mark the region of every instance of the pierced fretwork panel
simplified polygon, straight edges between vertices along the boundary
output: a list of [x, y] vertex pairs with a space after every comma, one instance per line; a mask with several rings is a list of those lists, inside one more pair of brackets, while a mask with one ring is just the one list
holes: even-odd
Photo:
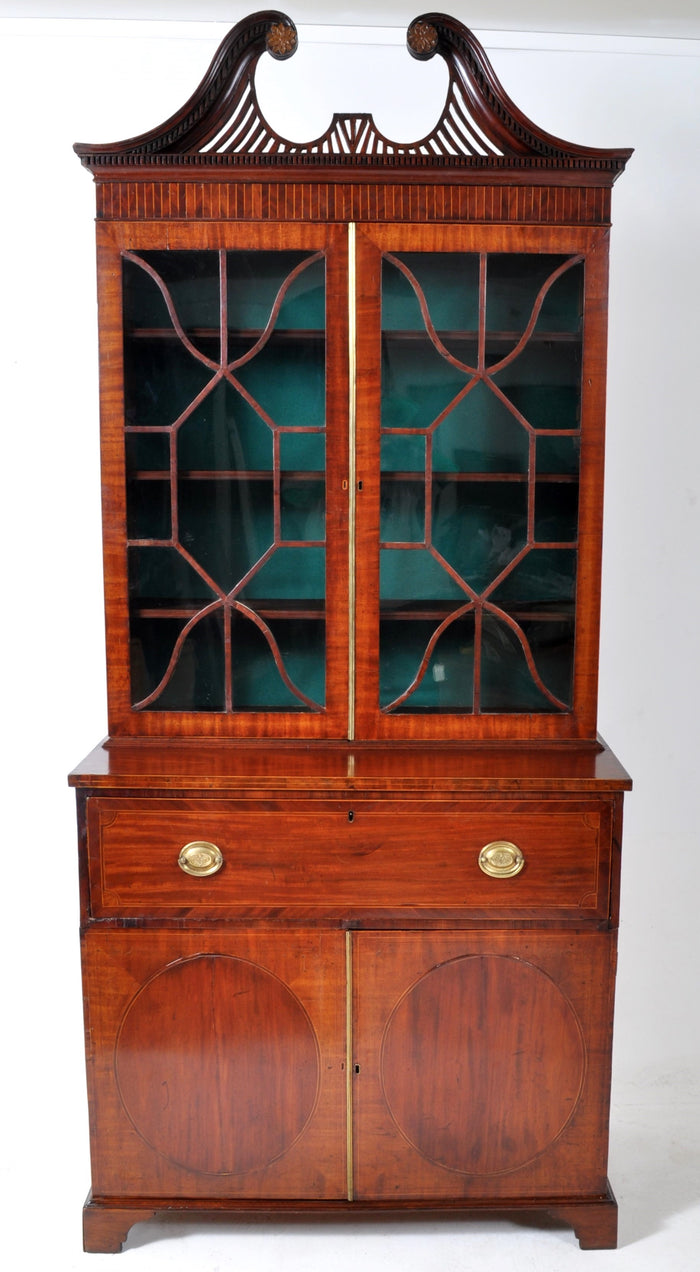
[[323, 254], [294, 251], [149, 251], [123, 254], [125, 418], [132, 704], [135, 709], [190, 711], [320, 711], [325, 704], [325, 263]]
[[459, 253], [403, 253], [384, 256], [382, 291], [381, 539], [380, 552], [380, 704], [384, 712], [566, 712], [572, 709], [578, 520], [583, 264], [579, 256]]

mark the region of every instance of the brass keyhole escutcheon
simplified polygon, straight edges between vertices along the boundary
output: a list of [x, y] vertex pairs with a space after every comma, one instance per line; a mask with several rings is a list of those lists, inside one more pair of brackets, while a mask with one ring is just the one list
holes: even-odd
[[178, 862], [179, 867], [187, 874], [197, 877], [205, 877], [215, 873], [223, 866], [223, 855], [217, 846], [207, 841], [193, 841], [182, 848], [179, 855]]
[[478, 863], [481, 870], [491, 878], [508, 878], [513, 877], [521, 871], [525, 864], [525, 858], [520, 848], [510, 841], [498, 840], [490, 843], [483, 847], [479, 855]]

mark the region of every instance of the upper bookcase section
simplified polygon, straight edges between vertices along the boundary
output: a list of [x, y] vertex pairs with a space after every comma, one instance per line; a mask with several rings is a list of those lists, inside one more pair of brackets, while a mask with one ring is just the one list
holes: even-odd
[[255, 86], [256, 66], [264, 51], [280, 61], [293, 55], [299, 39], [293, 21], [283, 13], [273, 10], [256, 13], [235, 25], [222, 43], [199, 87], [185, 105], [159, 127], [125, 141], [99, 145], [79, 143], [74, 146], [84, 165], [107, 178], [109, 169], [152, 170], [195, 168], [213, 174], [225, 169], [268, 172], [275, 169], [312, 175], [360, 168], [386, 174], [451, 172], [461, 182], [506, 176], [510, 183], [531, 182], [536, 175], [547, 184], [612, 185], [632, 152], [628, 149], [595, 149], [574, 145], [546, 133], [526, 118], [504, 91], [481, 45], [467, 28], [452, 17], [432, 12], [416, 18], [407, 29], [407, 45], [411, 56], [425, 61], [437, 54], [446, 61], [449, 77], [444, 109], [432, 131], [413, 143], [397, 143], [378, 131], [371, 114], [335, 114], [326, 132], [309, 142], [294, 142], [277, 134], [261, 113]]

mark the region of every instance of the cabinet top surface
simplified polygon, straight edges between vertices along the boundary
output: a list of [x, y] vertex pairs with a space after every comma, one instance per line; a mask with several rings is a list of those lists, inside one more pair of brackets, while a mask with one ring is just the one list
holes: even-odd
[[413, 20], [407, 31], [408, 52], [420, 62], [440, 55], [448, 68], [448, 88], [442, 115], [430, 133], [412, 143], [395, 142], [381, 134], [370, 113], [335, 114], [325, 133], [306, 142], [297, 142], [276, 134], [261, 112], [255, 87], [257, 61], [266, 52], [279, 61], [294, 55], [298, 41], [296, 27], [285, 13], [272, 10], [253, 14], [234, 26], [218, 49], [200, 85], [181, 109], [159, 126], [137, 137], [109, 144], [76, 143], [75, 149], [84, 164], [107, 180], [124, 179], [124, 169], [148, 175], [148, 170], [180, 170], [183, 178], [191, 168], [220, 177], [225, 169], [235, 169], [240, 177], [252, 169], [272, 176], [276, 170], [329, 174], [355, 167], [365, 181], [372, 173], [413, 172], [418, 180], [429, 172], [458, 170], [463, 181], [472, 170], [479, 178], [506, 172], [512, 182], [530, 181], [539, 169], [544, 181], [611, 185], [633, 152], [623, 149], [603, 150], [571, 144], [542, 130], [525, 116], [506, 94], [477, 39], [462, 23], [442, 13], [427, 13]]
[[631, 778], [604, 742], [591, 746], [432, 746], [370, 745], [347, 743], [302, 744], [266, 743], [203, 743], [199, 745], [114, 742], [105, 741], [97, 747], [68, 777], [71, 786], [88, 788], [234, 791], [256, 789], [325, 790], [339, 793], [364, 790], [459, 792], [551, 791], [564, 790], [594, 791], [631, 789]]

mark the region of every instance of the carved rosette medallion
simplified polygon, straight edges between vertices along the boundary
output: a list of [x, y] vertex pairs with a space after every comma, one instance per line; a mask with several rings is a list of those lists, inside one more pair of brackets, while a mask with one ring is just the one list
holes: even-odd
[[432, 24], [424, 21], [417, 21], [410, 26], [407, 35], [408, 47], [415, 56], [424, 58], [429, 56], [435, 51], [438, 41], [438, 32]]
[[275, 58], [279, 60], [292, 56], [297, 44], [297, 33], [294, 26], [281, 22], [270, 26], [266, 40], [268, 52]]

